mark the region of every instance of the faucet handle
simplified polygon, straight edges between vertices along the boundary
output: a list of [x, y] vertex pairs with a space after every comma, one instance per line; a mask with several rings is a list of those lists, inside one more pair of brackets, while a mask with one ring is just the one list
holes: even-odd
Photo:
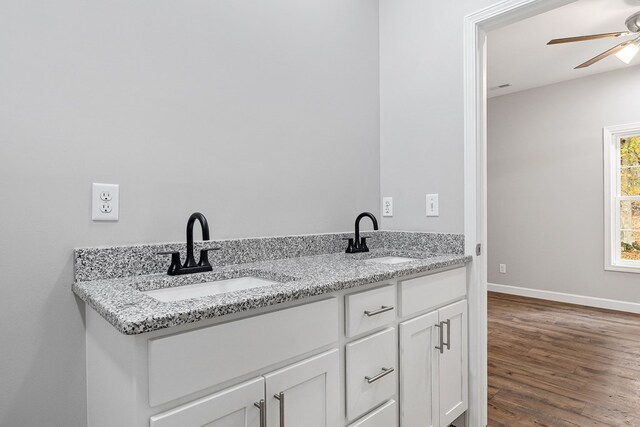
[[211, 248], [204, 248], [200, 250], [200, 260], [199, 258], [198, 266], [211, 268], [211, 265], [209, 261], [208, 256], [209, 251], [214, 251], [222, 249], [219, 247], [213, 247]]
[[341, 239], [346, 240], [348, 240], [348, 245], [346, 250], [344, 251], [347, 253], [355, 253], [354, 242], [354, 238], [350, 238], [346, 237]]
[[159, 252], [156, 254], [161, 255], [170, 255], [172, 256], [171, 260], [171, 264], [168, 270], [168, 274], [170, 275], [174, 275], [181, 269], [180, 252], [178, 251], [162, 251], [164, 252]]
[[363, 252], [368, 252], [369, 250], [369, 248], [367, 246], [366, 240], [371, 236], [363, 236], [361, 237], [360, 246], [360, 250]]

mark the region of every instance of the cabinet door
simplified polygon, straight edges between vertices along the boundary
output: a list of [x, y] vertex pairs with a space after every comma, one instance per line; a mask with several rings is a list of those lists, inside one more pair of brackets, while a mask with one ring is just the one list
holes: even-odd
[[438, 351], [434, 347], [439, 344], [438, 317], [439, 312], [435, 311], [399, 324], [400, 335], [400, 427], [437, 427], [439, 414], [438, 405], [438, 394], [436, 380], [437, 374], [437, 357]]
[[266, 375], [266, 392], [268, 427], [284, 427], [334, 427], [339, 425], [339, 351], [335, 349]]
[[439, 409], [439, 426], [447, 426], [468, 409], [468, 375], [467, 352], [467, 301], [463, 300], [445, 307], [439, 310], [439, 321], [450, 323], [444, 325], [445, 344], [449, 336], [449, 346], [445, 348], [443, 353], [439, 355]]
[[264, 378], [258, 378], [181, 406], [174, 409], [154, 416], [150, 418], [150, 427], [199, 427], [203, 426], [212, 427], [260, 427], [260, 410], [254, 405], [264, 398]]

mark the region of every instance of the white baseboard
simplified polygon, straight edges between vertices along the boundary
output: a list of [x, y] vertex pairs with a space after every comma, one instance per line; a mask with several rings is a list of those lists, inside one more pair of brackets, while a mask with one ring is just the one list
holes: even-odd
[[488, 291], [541, 299], [593, 307], [633, 313], [640, 313], [640, 304], [636, 303], [571, 294], [527, 288], [488, 283], [487, 286]]

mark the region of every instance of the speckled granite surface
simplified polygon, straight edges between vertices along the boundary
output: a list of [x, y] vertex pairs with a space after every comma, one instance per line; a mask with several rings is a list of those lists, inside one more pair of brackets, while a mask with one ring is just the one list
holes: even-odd
[[[375, 234], [376, 239], [372, 239], [371, 252], [359, 254], [345, 254], [343, 237], [348, 235], [340, 233], [321, 235], [258, 239], [247, 239], [207, 242], [207, 246], [222, 246], [217, 259], [211, 256], [214, 272], [169, 277], [164, 272], [170, 261], [165, 258], [155, 259], [155, 253], [161, 250], [180, 248], [181, 244], [149, 245], [109, 248], [89, 248], [76, 250], [76, 281], [73, 285], [73, 291], [123, 334], [132, 335], [212, 318], [355, 287], [367, 284], [466, 263], [472, 258], [463, 255], [463, 239], [461, 235], [382, 231]], [[148, 290], [245, 276], [251, 276], [277, 281], [273, 285], [199, 298], [170, 302], [161, 302], [142, 292]], [[417, 260], [400, 264], [390, 265], [371, 262], [366, 259], [391, 255], [411, 257]], [[124, 269], [126, 276], [118, 267]]]
[[[353, 233], [331, 233], [321, 234], [276, 237], [215, 240], [195, 243], [196, 257], [202, 247], [219, 247], [222, 249], [209, 254], [211, 265], [222, 266], [262, 261], [343, 252], [346, 247], [345, 238], [353, 237]], [[170, 256], [157, 254], [160, 252], [171, 251], [180, 251], [183, 261], [185, 256], [185, 243], [162, 243], [127, 246], [80, 248], [75, 250], [75, 281], [82, 281], [117, 278], [166, 272], [170, 262]], [[460, 234], [383, 231], [366, 231], [361, 235], [372, 236], [367, 242], [370, 249], [384, 248], [409, 250], [419, 248], [423, 251], [434, 253], [464, 254], [464, 237]]]

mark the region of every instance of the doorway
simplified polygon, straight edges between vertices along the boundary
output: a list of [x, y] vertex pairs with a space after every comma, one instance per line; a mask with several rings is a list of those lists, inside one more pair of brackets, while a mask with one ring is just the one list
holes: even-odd
[[507, 0], [481, 10], [465, 17], [464, 24], [464, 153], [465, 247], [466, 254], [475, 254], [474, 262], [469, 266], [469, 358], [472, 362], [470, 366], [469, 385], [470, 392], [468, 425], [472, 427], [487, 425], [488, 382], [487, 377], [487, 261], [486, 257], [487, 237], [487, 212], [486, 159], [487, 137], [486, 32], [550, 10], [572, 2], [572, 0]]
[[[487, 32], [509, 25], [573, 2], [535, 1], [526, 1], [514, 2], [507, 1], [470, 15], [465, 21], [465, 216], [465, 232], [467, 239], [467, 252], [477, 252], [476, 260], [471, 267], [470, 302], [472, 312], [470, 316], [470, 330], [473, 330], [470, 348], [477, 353], [470, 358], [476, 364], [472, 367], [471, 380], [472, 393], [470, 419], [470, 425], [484, 425], [487, 413], [482, 401], [486, 396], [486, 378], [483, 374], [486, 358], [487, 334], [487, 277], [489, 272], [487, 264], [487, 163], [488, 159], [487, 152]], [[506, 298], [500, 301], [492, 297], [492, 305], [497, 306], [501, 304], [528, 305], [531, 301], [521, 301], [516, 298]], [[554, 304], [541, 304], [535, 309], [553, 311], [559, 308]], [[595, 319], [599, 317], [597, 312], [584, 312], [583, 319]], [[498, 264], [493, 259], [491, 267], [497, 273]], [[578, 326], [576, 334], [582, 333]], [[563, 299], [568, 296], [562, 293]]]

